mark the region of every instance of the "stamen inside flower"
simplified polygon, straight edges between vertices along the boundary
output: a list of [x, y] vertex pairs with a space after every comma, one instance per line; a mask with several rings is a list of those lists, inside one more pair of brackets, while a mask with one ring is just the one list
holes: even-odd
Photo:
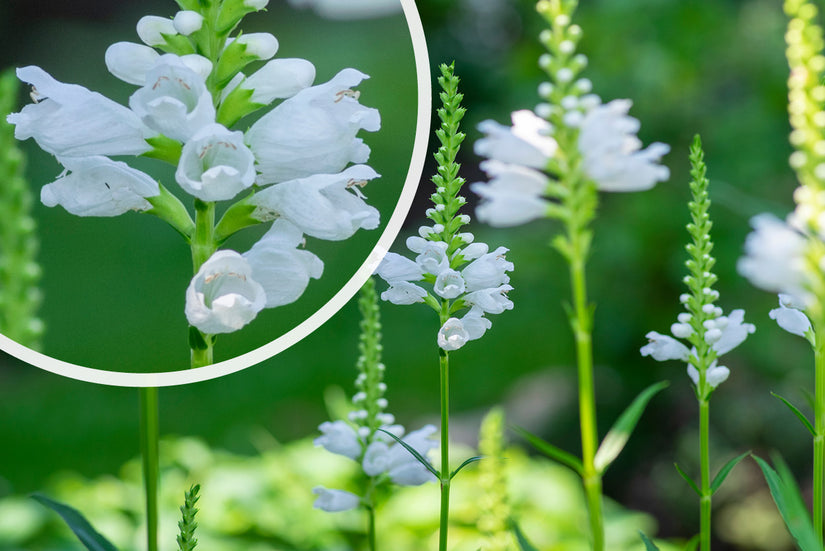
[[336, 100], [335, 98], [334, 103], [339, 103], [344, 97], [348, 97], [357, 100], [360, 98], [360, 91], [356, 91], [351, 89], [346, 89], [340, 91], [335, 94]]

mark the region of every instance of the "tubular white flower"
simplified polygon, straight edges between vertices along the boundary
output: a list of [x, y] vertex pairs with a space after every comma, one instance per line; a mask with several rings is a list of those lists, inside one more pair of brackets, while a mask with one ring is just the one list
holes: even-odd
[[307, 60], [296, 58], [285, 58], [270, 61], [239, 84], [242, 89], [254, 90], [250, 99], [253, 103], [268, 105], [276, 99], [289, 98], [311, 85], [315, 78], [316, 72], [314, 65]]
[[176, 35], [177, 31], [172, 20], [164, 17], [148, 15], [141, 18], [137, 24], [137, 33], [141, 40], [148, 46], [156, 46], [165, 44], [165, 40], [162, 35]]
[[340, 512], [355, 509], [360, 505], [361, 499], [355, 494], [343, 490], [333, 489], [327, 489], [321, 486], [313, 487], [313, 493], [319, 496], [313, 504], [313, 507], [328, 512]]
[[458, 251], [464, 259], [466, 261], [471, 261], [476, 259], [487, 253], [489, 249], [488, 245], [482, 242], [475, 242], [477, 243], [472, 243], [462, 249]]
[[202, 28], [204, 17], [197, 12], [189, 10], [184, 10], [176, 13], [176, 14], [173, 20], [173, 25], [176, 31], [181, 35], [188, 36]]
[[451, 269], [446, 269], [440, 273], [437, 277], [433, 288], [435, 293], [446, 299], [452, 299], [456, 298], [465, 292], [465, 282], [460, 273]]
[[483, 317], [483, 311], [477, 307], [473, 307], [460, 319], [468, 335], [468, 340], [475, 340], [481, 338], [486, 331], [491, 328], [492, 324], [491, 321]]
[[237, 131], [233, 132], [228, 130], [222, 125], [215, 123], [203, 127], [183, 146], [181, 156], [175, 176], [177, 182], [186, 192], [204, 201], [217, 201], [231, 199], [241, 191], [250, 187], [255, 181], [254, 155], [244, 144], [242, 132]]
[[262, 185], [302, 178], [319, 173], [331, 174], [339, 172], [349, 163], [363, 163], [368, 160], [370, 149], [361, 140], [355, 137], [359, 130], [376, 131], [380, 128], [380, 116], [377, 110], [360, 105], [357, 99], [359, 94], [352, 89], [368, 76], [354, 69], [343, 69], [329, 82], [304, 89], [287, 99], [252, 125], [246, 135], [247, 143], [255, 154], [260, 174], [257, 182]]
[[61, 158], [60, 161], [70, 173], [43, 187], [41, 191], [41, 200], [45, 206], [53, 207], [59, 204], [71, 213], [80, 216], [94, 216], [109, 217], [119, 215], [131, 210], [144, 211], [152, 207], [145, 198], [160, 194], [158, 183], [148, 175], [132, 168], [122, 162], [116, 162], [102, 156], [90, 156]]
[[721, 336], [713, 343], [713, 348], [717, 353], [720, 356], [728, 352], [740, 344], [747, 338], [748, 334], [755, 332], [755, 325], [748, 323], [744, 323], [744, 310], [740, 309], [735, 309], [727, 316], [722, 316], [715, 319], [715, 327], [721, 330]]
[[260, 60], [267, 60], [272, 58], [277, 52], [279, 47], [279, 43], [276, 37], [269, 33], [261, 32], [263, 33], [252, 33], [244, 34], [237, 38], [237, 42], [246, 46], [246, 53]]
[[775, 320], [782, 329], [796, 335], [807, 338], [807, 334], [811, 331], [812, 327], [810, 320], [801, 310], [794, 306], [799, 303], [794, 297], [784, 294], [779, 294], [779, 308], [774, 309], [769, 312], [769, 317]]
[[439, 347], [446, 351], [452, 351], [457, 350], [464, 346], [470, 339], [469, 333], [465, 328], [461, 320], [453, 317], [448, 319], [440, 329], [437, 336], [437, 343]]
[[437, 276], [443, 271], [449, 268], [450, 260], [446, 253], [448, 245], [442, 241], [432, 241], [416, 236], [411, 236], [406, 240], [406, 244], [409, 250], [413, 252], [419, 253], [415, 261], [424, 272]]
[[650, 342], [641, 348], [640, 352], [642, 356], [650, 356], [657, 361], [677, 360], [688, 361], [690, 354], [690, 350], [683, 344], [672, 337], [660, 334], [654, 330], [645, 335]]
[[381, 294], [381, 299], [397, 305], [407, 305], [423, 302], [428, 293], [422, 288], [407, 281], [393, 281], [387, 290]]
[[210, 94], [206, 87], [204, 78], [188, 66], [180, 57], [167, 53], [159, 58], [151, 70], [147, 73], [145, 85], [136, 91], [129, 99], [129, 105], [147, 126], [173, 139], [186, 142], [202, 128], [215, 122], [215, 111]]
[[316, 437], [313, 442], [316, 447], [321, 446], [330, 452], [348, 457], [356, 461], [363, 451], [362, 443], [353, 427], [344, 421], [338, 420], [333, 422], [324, 422], [318, 427], [323, 436]]
[[464, 301], [471, 306], [476, 306], [486, 313], [497, 314], [501, 313], [505, 310], [509, 310], [513, 308], [513, 303], [505, 294], [514, 288], [506, 284], [497, 287], [479, 290], [468, 294], [464, 297]]
[[745, 256], [739, 259], [737, 266], [739, 273], [749, 279], [752, 284], [763, 289], [794, 296], [806, 307], [813, 297], [806, 288], [805, 263], [805, 256], [807, 245], [805, 237], [782, 221], [770, 214], [761, 214], [750, 219], [754, 230], [748, 236], [745, 243]]
[[375, 440], [366, 448], [362, 462], [362, 467], [365, 473], [369, 476], [377, 476], [386, 471], [389, 466], [389, 446], [385, 441]]
[[190, 324], [206, 334], [214, 334], [234, 332], [252, 321], [265, 306], [266, 296], [263, 287], [251, 278], [251, 266], [239, 253], [229, 250], [221, 250], [213, 254], [201, 267], [192, 280], [186, 292], [185, 314]]
[[471, 292], [492, 287], [497, 287], [502, 284], [509, 283], [510, 279], [506, 274], [507, 271], [513, 271], [514, 267], [513, 263], [506, 260], [505, 256], [508, 251], [506, 247], [499, 247], [494, 251], [483, 255], [472, 262], [463, 269], [461, 273], [466, 284], [466, 291]]
[[133, 112], [101, 95], [78, 85], [60, 83], [36, 65], [17, 69], [17, 75], [20, 80], [32, 85], [32, 96], [37, 102], [25, 106], [20, 112], [8, 115], [7, 121], [15, 126], [15, 138], [22, 140], [33, 137], [40, 147], [47, 152], [60, 157], [100, 155], [139, 155], [151, 149], [144, 138], [154, 135]]
[[513, 126], [508, 127], [491, 120], [483, 121], [478, 128], [488, 136], [475, 142], [474, 150], [478, 155], [504, 162], [536, 168], [544, 169], [557, 150], [557, 144], [550, 134], [553, 128], [547, 121], [535, 115], [532, 111], [522, 110], [512, 113]]
[[146, 74], [155, 64], [160, 56], [157, 51], [146, 45], [128, 42], [118, 42], [109, 46], [105, 53], [105, 61], [107, 68], [112, 75], [125, 82], [141, 86], [145, 84]]
[[292, 303], [300, 297], [307, 287], [310, 279], [319, 279], [323, 273], [324, 263], [313, 253], [295, 248], [303, 241], [302, 231], [286, 220], [281, 219], [275, 221], [270, 229], [244, 256], [251, 266], [253, 279], [262, 285], [266, 294], [266, 307], [270, 308]]
[[642, 144], [635, 135], [639, 128], [638, 120], [627, 115], [632, 104], [631, 100], [614, 100], [607, 104], [597, 106], [588, 111], [581, 122], [578, 143], [583, 159], [584, 170], [602, 191], [624, 192], [651, 189], [657, 182], [669, 179], [669, 169], [656, 163], [671, 150], [667, 144], [654, 143], [644, 150], [640, 150]]
[[518, 225], [546, 216], [549, 202], [541, 198], [549, 182], [549, 178], [540, 172], [523, 166], [508, 164], [493, 160], [488, 160], [481, 163], [480, 167], [492, 178], [488, 183], [478, 182], [470, 185], [470, 189], [483, 200], [476, 209], [476, 215], [480, 221], [495, 227], [506, 227]]
[[379, 224], [379, 212], [374, 207], [367, 205], [359, 188], [380, 175], [367, 165], [354, 165], [338, 174], [316, 174], [305, 178], [288, 181], [267, 188], [255, 194], [250, 202], [258, 207], [253, 215], [260, 220], [270, 219], [274, 216], [280, 216], [290, 221], [308, 235], [321, 239], [337, 241], [349, 238], [359, 229], [375, 229]]
[[398, 281], [417, 281], [423, 279], [423, 272], [420, 266], [415, 262], [397, 253], [389, 252], [384, 256], [375, 273], [389, 284]]

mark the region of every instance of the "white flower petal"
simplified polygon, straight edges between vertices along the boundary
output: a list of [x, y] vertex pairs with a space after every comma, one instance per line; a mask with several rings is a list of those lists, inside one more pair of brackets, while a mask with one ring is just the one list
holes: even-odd
[[735, 309], [726, 317], [721, 317], [716, 320], [718, 325], [719, 320], [726, 319], [726, 324], [722, 329], [721, 337], [713, 344], [713, 348], [717, 353], [718, 356], [725, 354], [743, 342], [747, 336], [755, 331], [755, 325], [748, 323], [744, 323], [744, 310], [740, 309]]
[[279, 46], [278, 40], [270, 33], [261, 32], [259, 33], [250, 33], [244, 34], [237, 38], [237, 42], [246, 46], [246, 53], [256, 57], [260, 60], [267, 60], [272, 58], [277, 53]]
[[556, 151], [557, 145], [555, 141], [550, 135], [552, 127], [548, 122], [527, 110], [513, 112], [512, 117], [513, 126], [508, 127], [491, 120], [484, 121], [479, 124], [479, 129], [487, 135], [476, 142], [474, 147], [476, 154], [503, 162], [535, 168], [544, 169]]
[[314, 65], [307, 60], [295, 58], [283, 58], [270, 61], [246, 79], [240, 84], [241, 88], [254, 90], [250, 100], [255, 103], [267, 105], [277, 99], [289, 98], [311, 85], [315, 78], [316, 71]]
[[173, 25], [178, 34], [187, 36], [201, 29], [204, 19], [202, 15], [197, 12], [189, 10], [178, 11], [173, 20]]
[[156, 46], [166, 44], [162, 34], [173, 35], [178, 34], [174, 25], [173, 20], [163, 17], [149, 15], [141, 18], [137, 24], [137, 34], [144, 43], [149, 46]]
[[433, 287], [435, 293], [445, 299], [451, 300], [463, 294], [465, 290], [465, 282], [460, 273], [451, 269], [446, 269], [439, 274]]
[[644, 356], [651, 356], [657, 361], [677, 360], [687, 361], [690, 355], [690, 351], [685, 345], [669, 336], [660, 334], [654, 331], [647, 334], [646, 337], [650, 342], [640, 349], [640, 353]]
[[460, 319], [468, 335], [468, 340], [475, 340], [480, 338], [492, 325], [491, 321], [483, 317], [483, 312], [480, 308], [474, 307]]
[[181, 156], [175, 176], [176, 180], [186, 192], [204, 201], [218, 201], [231, 199], [254, 183], [255, 179], [254, 157], [251, 151], [244, 145], [242, 132], [237, 131], [233, 132], [216, 123], [202, 127], [183, 147]]
[[356, 461], [361, 454], [363, 448], [362, 443], [353, 427], [344, 421], [339, 420], [332, 422], [324, 422], [318, 427], [322, 435], [315, 438], [313, 442], [315, 446], [322, 446], [329, 452], [345, 456]]
[[461, 273], [466, 283], [466, 290], [470, 292], [492, 287], [497, 287], [502, 284], [509, 283], [510, 278], [506, 274], [507, 271], [512, 271], [514, 267], [513, 263], [506, 260], [505, 256], [508, 251], [506, 247], [499, 247], [495, 251], [487, 253], [478, 258], [465, 267]]
[[142, 44], [127, 42], [117, 42], [108, 47], [105, 54], [105, 61], [107, 68], [114, 76], [127, 83], [139, 85], [145, 84], [146, 75], [156, 62], [160, 55], [152, 48]]
[[512, 301], [508, 298], [506, 293], [514, 288], [506, 284], [494, 288], [482, 289], [468, 294], [464, 296], [464, 301], [471, 306], [476, 306], [486, 313], [497, 314], [501, 313], [505, 310], [510, 310], [514, 307]]
[[423, 279], [423, 272], [417, 263], [403, 256], [396, 253], [388, 252], [384, 257], [376, 270], [376, 274], [387, 282], [391, 284], [397, 281], [417, 281]]
[[361, 499], [355, 494], [343, 490], [331, 489], [327, 489], [321, 486], [313, 488], [313, 493], [318, 496], [313, 505], [314, 508], [320, 509], [329, 512], [340, 512], [350, 510], [357, 508], [360, 504]]
[[[769, 312], [770, 318], [775, 320], [782, 329], [798, 336], [805, 337], [812, 327], [810, 320], [803, 312], [790, 306], [793, 302], [793, 298], [788, 295], [780, 294], [780, 307]], [[789, 301], [783, 301], [783, 297], [788, 297]]]
[[440, 329], [437, 336], [437, 343], [439, 347], [446, 351], [453, 351], [461, 348], [471, 339], [468, 331], [464, 327], [462, 320], [455, 318], [449, 318]]
[[425, 301], [423, 299], [427, 296], [427, 292], [422, 288], [416, 285], [406, 281], [394, 281], [388, 289], [381, 294], [381, 299], [397, 305], [408, 305]]

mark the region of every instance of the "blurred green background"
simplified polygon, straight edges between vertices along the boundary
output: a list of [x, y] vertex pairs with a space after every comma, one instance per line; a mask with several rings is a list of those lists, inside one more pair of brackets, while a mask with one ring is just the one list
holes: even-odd
[[[696, 498], [672, 467], [676, 460], [690, 473], [698, 473], [696, 405], [689, 381], [679, 363], [660, 363], [638, 356], [648, 330], [666, 332], [680, 308], [688, 192], [687, 146], [695, 133], [702, 133], [709, 170], [720, 304], [726, 311], [743, 306], [758, 332], [725, 359], [732, 376], [714, 395], [711, 413], [713, 469], [748, 448], [764, 455], [779, 448], [809, 493], [811, 442], [805, 429], [769, 393], [774, 390], [801, 405], [813, 381], [812, 356], [804, 340], [781, 331], [767, 316], [777, 297], [752, 288], [734, 269], [753, 215], [767, 210], [782, 216], [791, 209], [795, 179], [787, 165], [786, 64], [783, 53], [784, 15], [775, 0], [595, 0], [583, 3], [577, 19], [585, 31], [580, 48], [591, 60], [586, 73], [604, 100], [627, 97], [635, 101], [631, 114], [642, 121], [641, 140], [669, 142], [671, 180], [645, 193], [603, 195], [588, 280], [597, 306], [595, 332], [599, 421], [603, 432], [638, 391], [655, 380], [668, 379], [674, 384], [649, 409], [625, 451], [605, 478], [605, 493], [628, 507], [653, 513], [662, 537], [687, 537], [699, 530]], [[167, 329], [180, 315], [189, 257], [181, 242], [166, 244], [163, 224], [151, 219], [82, 220], [38, 205], [43, 251], [47, 353], [93, 366], [153, 371], [155, 362], [185, 362], [184, 327]], [[509, 231], [472, 227], [479, 240], [511, 248], [514, 310], [494, 317], [492, 331], [453, 355], [453, 405], [456, 438], [472, 444], [481, 413], [494, 403], [505, 403], [512, 423], [527, 427], [568, 450], [579, 452], [573, 350], [561, 302], [569, 294], [565, 265], [546, 244], [557, 226], [542, 221]], [[358, 332], [358, 311], [352, 303], [307, 339], [262, 364], [225, 378], [160, 391], [162, 433], [197, 436], [213, 447], [257, 458], [253, 435], [262, 429], [283, 443], [312, 433], [325, 418], [324, 390], [334, 385], [351, 390]], [[85, 478], [114, 473], [137, 452], [137, 391], [66, 380], [8, 359], [0, 367], [0, 495], [22, 494], [46, 487], [58, 471], [72, 471]], [[536, 61], [541, 51], [535, 39], [541, 27], [531, 2], [519, 0], [418, 0], [433, 65], [455, 59], [469, 111], [464, 127], [469, 137], [461, 159], [468, 182], [482, 179], [470, 143], [477, 138], [476, 123], [489, 117], [505, 123], [511, 110], [535, 106], [541, 76]], [[391, 200], [406, 172], [411, 134], [392, 132], [413, 126], [414, 84], [409, 57], [398, 59], [377, 36], [400, 45], [398, 55], [410, 56], [409, 45], [398, 38], [404, 21], [395, 19], [330, 24], [274, 3], [268, 15], [249, 17], [250, 28], [271, 30], [281, 41], [281, 54], [310, 58], [319, 68], [319, 82], [350, 63], [373, 75], [362, 87], [362, 103], [380, 107], [385, 124], [381, 134], [363, 136], [373, 149], [372, 163], [384, 178], [366, 188], [371, 201]], [[109, 42], [135, 39], [133, 25], [142, 13], [171, 14], [173, 2], [38, 4], [7, 0], [0, 8], [3, 65], [38, 63], [60, 79], [107, 91], [123, 102], [130, 92], [105, 73], [101, 58]], [[403, 424], [415, 425], [438, 416], [437, 322], [426, 307], [383, 307], [389, 406]], [[715, 549], [784, 549], [780, 522], [756, 466], [744, 461], [715, 498]], [[230, 355], [267, 341], [306, 314], [305, 310], [276, 309], [239, 334], [251, 340], [220, 339], [219, 352]], [[310, 246], [328, 265], [324, 279], [312, 283], [308, 296], [323, 297], [361, 261], [319, 241]], [[26, 143], [33, 189], [55, 177], [58, 165]], [[425, 180], [403, 235], [413, 234], [421, 223], [429, 192]], [[112, 257], [123, 264], [101, 271], [102, 260]], [[363, 232], [357, 245], [368, 249], [374, 236]], [[336, 30], [305, 32], [309, 25], [330, 25]], [[319, 304], [302, 299], [301, 308]]]

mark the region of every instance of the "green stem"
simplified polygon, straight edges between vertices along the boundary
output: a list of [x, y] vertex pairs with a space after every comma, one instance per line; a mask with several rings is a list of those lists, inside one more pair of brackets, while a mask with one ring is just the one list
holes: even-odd
[[446, 551], [447, 545], [449, 510], [450, 479], [449, 456], [449, 357], [446, 351], [439, 349], [441, 387], [441, 482], [440, 519], [439, 542], [439, 551]]
[[368, 515], [368, 539], [369, 551], [376, 551], [376, 541], [375, 518], [375, 509], [371, 506], [367, 507]]
[[699, 403], [700, 413], [700, 446], [701, 478], [700, 517], [700, 551], [710, 551], [711, 517], [711, 499], [709, 455], [709, 403], [707, 398], [702, 398]]
[[147, 551], [158, 551], [158, 504], [159, 452], [158, 448], [159, 434], [158, 389], [148, 387], [139, 389], [140, 403], [140, 436], [146, 500], [147, 546]]
[[814, 448], [813, 495], [813, 524], [820, 546], [823, 542], [823, 487], [825, 468], [825, 329], [821, 323], [817, 324], [815, 354], [815, 402], [814, 409], [815, 425]]
[[[195, 199], [195, 229], [191, 244], [193, 264], [193, 273], [197, 273], [200, 268], [214, 253], [217, 247], [214, 239], [215, 217], [215, 203]], [[213, 340], [211, 336], [201, 334], [202, 346], [191, 346], [191, 367], [195, 368], [213, 364]]]
[[570, 260], [570, 272], [574, 305], [574, 316], [572, 324], [576, 342], [578, 371], [580, 424], [582, 444], [583, 479], [588, 508], [593, 547], [594, 551], [604, 551], [604, 533], [602, 513], [602, 485], [601, 476], [596, 469], [594, 462], [598, 440], [596, 417], [592, 348], [592, 330], [591, 313], [587, 303], [584, 252], [577, 239], [570, 242], [575, 243]]

